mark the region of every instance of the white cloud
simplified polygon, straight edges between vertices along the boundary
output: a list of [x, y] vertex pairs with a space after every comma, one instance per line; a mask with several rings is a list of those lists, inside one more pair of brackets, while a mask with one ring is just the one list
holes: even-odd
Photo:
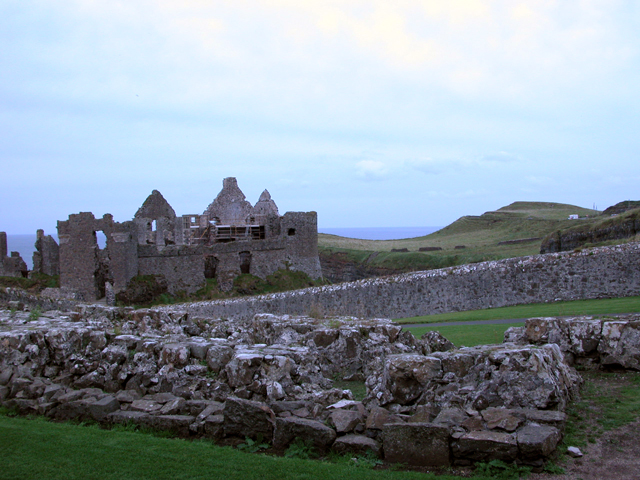
[[383, 162], [376, 160], [362, 160], [356, 163], [356, 169], [357, 175], [365, 180], [380, 180], [388, 176], [389, 171], [387, 167]]

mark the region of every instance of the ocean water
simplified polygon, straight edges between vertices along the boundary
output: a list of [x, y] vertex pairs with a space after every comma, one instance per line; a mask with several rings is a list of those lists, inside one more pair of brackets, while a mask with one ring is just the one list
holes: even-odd
[[351, 238], [371, 240], [388, 240], [413, 238], [427, 235], [439, 230], [444, 227], [428, 226], [423, 227], [369, 227], [347, 228], [319, 228], [319, 233], [323, 233], [336, 235]]
[[[360, 228], [319, 228], [319, 232], [351, 238], [373, 240], [386, 240], [412, 238], [427, 235], [440, 229], [443, 227], [364, 227]], [[25, 235], [7, 235], [8, 251], [8, 255], [13, 251], [18, 251], [30, 270], [33, 268], [32, 256], [35, 251], [35, 243], [37, 238], [35, 234], [27, 234]], [[97, 232], [98, 242], [101, 248], [104, 248], [105, 242], [104, 236], [101, 232]], [[57, 242], [57, 235], [52, 235]]]

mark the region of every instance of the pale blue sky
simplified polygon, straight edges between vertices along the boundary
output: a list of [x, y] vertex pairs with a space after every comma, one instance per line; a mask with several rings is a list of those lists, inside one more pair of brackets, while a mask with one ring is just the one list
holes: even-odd
[[640, 199], [640, 92], [640, 2], [630, 0], [448, 1], [152, 0], [2, 0], [0, 10], [0, 231], [33, 234], [38, 227], [53, 232], [56, 222], [75, 212], [112, 213], [117, 221], [129, 220], [153, 188], [160, 190], [178, 214], [201, 213], [220, 190], [224, 176], [235, 176], [249, 201], [255, 203], [263, 189], [269, 189], [281, 212], [317, 210], [321, 227], [446, 225], [462, 215], [483, 213], [519, 200], [554, 201], [601, 209], [625, 199]]

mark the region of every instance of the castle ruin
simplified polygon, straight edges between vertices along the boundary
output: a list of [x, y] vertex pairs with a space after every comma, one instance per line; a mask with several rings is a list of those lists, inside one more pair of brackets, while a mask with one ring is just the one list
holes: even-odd
[[[112, 286], [115, 293], [123, 291], [131, 279], [138, 275], [161, 275], [166, 279], [170, 293], [192, 293], [203, 287], [206, 279], [216, 279], [221, 290], [230, 290], [236, 277], [244, 272], [263, 278], [284, 267], [303, 272], [315, 280], [321, 277], [317, 243], [317, 212], [288, 212], [281, 216], [268, 191], [264, 191], [254, 206], [247, 202], [234, 177], [224, 178], [222, 190], [203, 213], [178, 216], [159, 191], [154, 190], [139, 209], [131, 221], [115, 222], [109, 213], [98, 219], [89, 211], [70, 215], [68, 220], [58, 222], [60, 287], [74, 289], [83, 300], [92, 301], [103, 297], [108, 286]], [[106, 237], [106, 246], [102, 250], [98, 245], [96, 233], [101, 230]]]
[[0, 232], [0, 276], [21, 277], [28, 277], [28, 269], [26, 264], [20, 256], [19, 252], [11, 252], [10, 256], [8, 256], [7, 236], [5, 232]]

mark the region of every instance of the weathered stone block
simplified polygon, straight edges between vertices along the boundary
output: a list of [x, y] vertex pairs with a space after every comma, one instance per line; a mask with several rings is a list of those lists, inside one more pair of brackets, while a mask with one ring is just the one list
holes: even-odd
[[132, 402], [130, 406], [130, 410], [134, 411], [138, 411], [148, 413], [152, 413], [157, 412], [162, 409], [162, 404], [154, 401], [150, 400], [139, 399]]
[[231, 397], [226, 400], [223, 412], [225, 424], [225, 434], [254, 438], [261, 434], [266, 439], [270, 439], [273, 434], [275, 419], [275, 413], [266, 405], [258, 402], [237, 398]]
[[362, 423], [363, 419], [362, 415], [358, 411], [339, 409], [337, 409], [330, 414], [331, 423], [335, 426], [337, 433], [345, 433], [353, 431], [358, 424]]
[[148, 422], [149, 426], [158, 430], [166, 431], [170, 431], [180, 436], [189, 436], [189, 426], [194, 422], [195, 417], [187, 415], [158, 415], [156, 416], [150, 416]]
[[366, 455], [370, 452], [372, 452], [377, 456], [379, 456], [381, 452], [381, 446], [377, 441], [364, 435], [349, 434], [344, 436], [338, 437], [333, 444], [332, 450], [339, 454]]
[[93, 402], [82, 399], [64, 403], [60, 403], [55, 412], [55, 416], [56, 420], [64, 420], [62, 421], [77, 419], [89, 418], [90, 416], [88, 409], [89, 404]]
[[210, 415], [204, 419], [204, 432], [206, 436], [211, 438], [218, 439], [222, 438], [224, 435], [224, 417], [221, 413], [216, 415]]
[[469, 417], [465, 412], [458, 408], [443, 408], [436, 417], [433, 422], [435, 424], [442, 425], [450, 427], [458, 425], [462, 425]]
[[250, 353], [246, 354], [239, 354], [225, 365], [229, 385], [233, 388], [237, 388], [251, 383], [253, 379], [253, 375], [258, 366], [262, 363], [264, 356], [257, 354]]
[[555, 427], [543, 425], [536, 426], [528, 425], [518, 430], [516, 437], [519, 451], [521, 456], [526, 459], [537, 459], [549, 456], [555, 449], [561, 438], [560, 432]]
[[482, 416], [487, 425], [490, 430], [499, 429], [509, 432], [515, 431], [522, 422], [522, 419], [515, 415], [514, 414], [515, 412], [509, 409], [491, 407], [482, 411]]
[[180, 397], [177, 397], [165, 403], [162, 407], [159, 412], [160, 415], [172, 415], [179, 414], [185, 407], [186, 402], [184, 398]]
[[326, 451], [333, 443], [336, 438], [335, 431], [318, 421], [294, 417], [276, 418], [273, 440], [273, 447], [282, 449], [286, 447], [297, 438], [311, 442], [316, 449], [322, 451]]
[[522, 409], [515, 410], [516, 414], [521, 414], [525, 416], [527, 420], [536, 423], [546, 425], [553, 426], [563, 431], [568, 416], [564, 412], [552, 410]]
[[636, 370], [640, 370], [640, 321], [633, 321], [622, 324], [619, 322], [605, 322], [603, 326], [602, 337], [598, 350], [602, 357], [602, 363], [606, 365], [619, 365], [625, 368]]
[[111, 413], [106, 416], [107, 422], [118, 424], [124, 424], [147, 425], [149, 424], [149, 420], [151, 416], [147, 413], [140, 411], [130, 411], [118, 410], [112, 413]]
[[120, 402], [114, 397], [109, 395], [87, 405], [87, 410], [90, 416], [97, 421], [102, 421], [105, 416], [119, 409], [120, 407]]
[[132, 403], [133, 401], [141, 399], [141, 396], [139, 392], [135, 390], [121, 390], [117, 392], [115, 397], [119, 402], [126, 403]]
[[489, 461], [495, 459], [510, 462], [515, 460], [518, 452], [518, 447], [515, 436], [510, 434], [492, 431], [474, 431], [464, 435], [453, 442], [452, 449], [454, 457], [459, 458], [464, 458], [476, 461]]
[[163, 348], [160, 354], [159, 365], [164, 365], [171, 364], [175, 367], [182, 367], [186, 365], [189, 359], [190, 353], [189, 345], [183, 344], [166, 344]]
[[423, 388], [429, 380], [442, 376], [441, 363], [440, 359], [433, 357], [411, 354], [402, 354], [398, 355], [392, 355], [387, 358], [386, 384], [394, 402], [401, 404], [406, 404], [417, 398], [422, 392]]
[[383, 448], [385, 459], [390, 462], [397, 462], [420, 466], [450, 466], [449, 438], [450, 434], [449, 428], [429, 423], [412, 423], [410, 424], [388, 424], [383, 427]]

